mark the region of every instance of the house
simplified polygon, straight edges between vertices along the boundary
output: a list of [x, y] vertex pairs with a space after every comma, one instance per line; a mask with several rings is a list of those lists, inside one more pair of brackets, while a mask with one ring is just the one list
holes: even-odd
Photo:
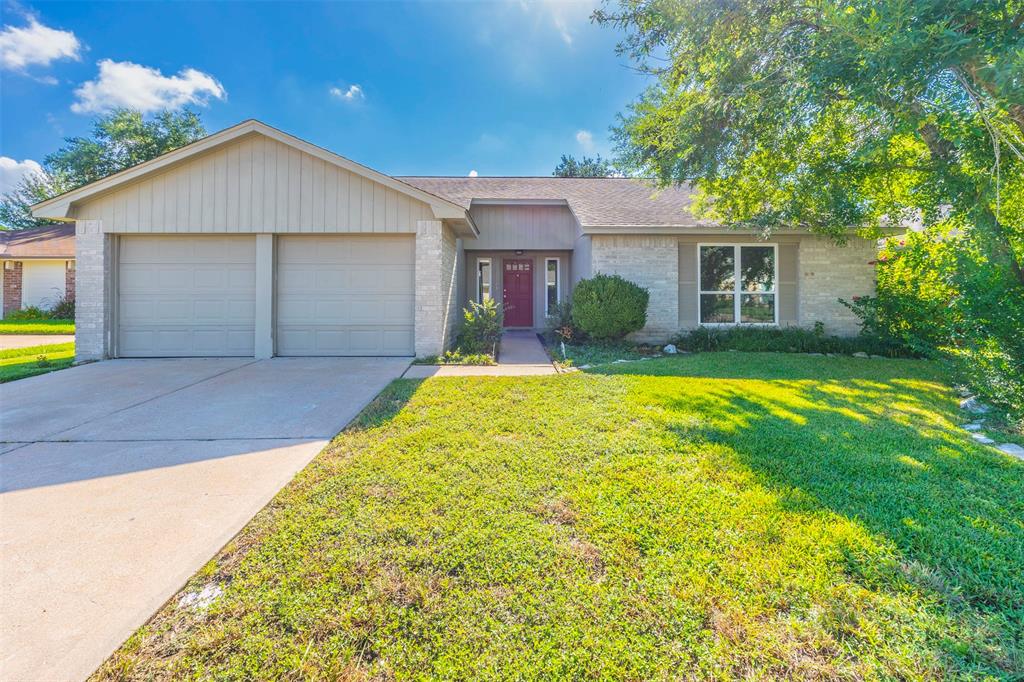
[[846, 247], [800, 232], [779, 232], [768, 242], [694, 218], [686, 189], [655, 190], [641, 181], [626, 179], [391, 177], [256, 121], [247, 121], [155, 159], [34, 206], [35, 216], [76, 222], [78, 267], [77, 350], [79, 360], [148, 356], [435, 355], [450, 346], [465, 302], [489, 296], [504, 302], [506, 326], [540, 329], [552, 304], [570, 296], [574, 283], [597, 272], [618, 274], [650, 290], [648, 323], [636, 338], [657, 341], [701, 324], [813, 325], [818, 320], [835, 334], [855, 334], [858, 322], [837, 299], [872, 293], [874, 242], [852, 238]]
[[64, 297], [75, 298], [75, 226], [71, 224], [60, 224], [24, 230], [0, 231], [0, 260], [3, 270], [2, 286], [3, 290], [1, 318], [23, 308], [36, 307], [46, 310], [51, 307]]

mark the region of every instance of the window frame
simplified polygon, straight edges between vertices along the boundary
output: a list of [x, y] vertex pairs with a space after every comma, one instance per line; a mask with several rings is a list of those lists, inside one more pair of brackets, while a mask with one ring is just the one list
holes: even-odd
[[[698, 242], [696, 251], [697, 267], [697, 299], [696, 314], [698, 326], [715, 327], [735, 327], [739, 326], [760, 327], [779, 326], [779, 317], [778, 242], [752, 242], [748, 243], [732, 242]], [[734, 259], [734, 291], [706, 291], [702, 289], [701, 252], [703, 247], [732, 247]], [[742, 265], [741, 252], [742, 247], [771, 247], [773, 251], [773, 287], [771, 291], [758, 292], [743, 292], [741, 272]], [[701, 322], [701, 295], [715, 295], [734, 295], [734, 322]], [[744, 293], [748, 295], [769, 294], [774, 297], [773, 313], [774, 317], [773, 322], [741, 322], [741, 298]]]
[[489, 276], [487, 284], [488, 292], [488, 296], [493, 300], [494, 277], [493, 258], [476, 258], [476, 302], [481, 304], [484, 302], [483, 293], [483, 284], [482, 265], [487, 264]]
[[556, 304], [561, 302], [561, 270], [560, 257], [546, 257], [544, 261], [543, 279], [544, 303], [545, 317], [550, 317], [551, 313], [550, 310], [548, 297], [549, 283], [547, 282], [548, 266], [550, 262], [555, 262], [555, 294]]

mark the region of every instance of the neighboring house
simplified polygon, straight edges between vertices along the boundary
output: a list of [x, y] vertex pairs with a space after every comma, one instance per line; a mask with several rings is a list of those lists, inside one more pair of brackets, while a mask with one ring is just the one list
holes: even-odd
[[805, 325], [821, 320], [832, 333], [854, 334], [858, 322], [836, 299], [872, 293], [874, 242], [852, 238], [846, 247], [798, 232], [780, 232], [768, 242], [694, 219], [686, 189], [660, 190], [631, 179], [390, 177], [255, 121], [249, 121], [33, 207], [37, 216], [77, 222], [78, 280], [77, 352], [80, 360], [130, 356], [435, 355], [451, 345], [462, 307], [469, 300], [490, 296], [504, 303], [506, 326], [541, 329], [549, 306], [570, 296], [574, 283], [597, 272], [620, 274], [650, 290], [648, 324], [636, 337], [657, 342], [702, 323]]
[[3, 295], [2, 316], [30, 306], [46, 309], [51, 307], [66, 295], [74, 299], [75, 293], [75, 225], [61, 224], [22, 230], [0, 231], [0, 262], [3, 268]]

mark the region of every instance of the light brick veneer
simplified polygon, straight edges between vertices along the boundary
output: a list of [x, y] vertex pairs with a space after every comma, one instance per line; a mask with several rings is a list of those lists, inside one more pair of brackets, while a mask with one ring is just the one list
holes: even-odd
[[111, 238], [102, 232], [100, 221], [78, 221], [76, 225], [76, 360], [81, 361], [102, 359], [108, 356], [107, 332], [110, 313], [109, 307], [111, 282], [110, 271], [113, 267], [111, 252]]
[[644, 235], [593, 235], [592, 240], [592, 272], [618, 275], [648, 289], [650, 298], [647, 314], [647, 325], [633, 336], [637, 341], [666, 341], [679, 330], [678, 309], [678, 238], [674, 236]]
[[845, 246], [839, 246], [824, 237], [805, 237], [800, 241], [799, 262], [800, 325], [810, 327], [817, 321], [824, 321], [827, 333], [845, 336], [856, 335], [860, 329], [859, 321], [838, 299], [850, 300], [854, 296], [874, 295], [875, 289], [875, 267], [869, 263], [877, 257], [877, 247], [874, 241], [852, 237]]
[[452, 339], [457, 321], [457, 279], [458, 243], [454, 232], [438, 220], [417, 221], [415, 267], [415, 353], [417, 357], [437, 355], [447, 349]]
[[0, 263], [3, 268], [3, 301], [2, 303], [4, 316], [20, 309], [22, 303], [23, 267], [23, 263], [19, 261], [9, 261]]
[[73, 266], [68, 268], [66, 263], [65, 268], [65, 294], [67, 298], [74, 299], [76, 295], [76, 271]]

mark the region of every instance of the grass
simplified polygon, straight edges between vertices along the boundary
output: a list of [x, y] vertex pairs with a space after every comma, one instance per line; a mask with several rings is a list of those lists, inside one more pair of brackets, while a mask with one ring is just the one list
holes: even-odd
[[0, 351], [0, 384], [69, 367], [74, 362], [75, 350], [75, 343], [70, 343], [42, 345]]
[[95, 679], [866, 679], [1019, 679], [1024, 666], [1024, 463], [973, 443], [960, 428], [955, 397], [931, 363], [746, 353], [714, 353], [670, 357], [551, 377], [432, 379], [394, 382], [188, 584], [189, 592], [217, 583], [225, 591], [205, 608], [179, 606], [174, 598], [100, 669]]
[[8, 320], [0, 320], [0, 335], [30, 334], [35, 335], [69, 335], [75, 333], [74, 321], [63, 319], [38, 319]]

